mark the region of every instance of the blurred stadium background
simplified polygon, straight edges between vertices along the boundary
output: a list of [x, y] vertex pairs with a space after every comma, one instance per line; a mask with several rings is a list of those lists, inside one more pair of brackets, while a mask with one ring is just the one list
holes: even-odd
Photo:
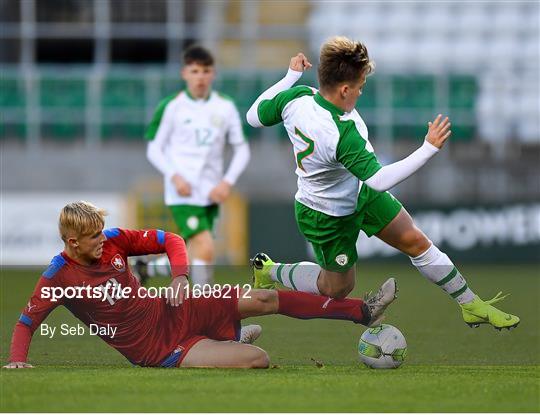
[[[219, 73], [216, 88], [233, 97], [243, 116], [257, 95], [285, 73], [290, 56], [301, 50], [317, 63], [319, 45], [329, 36], [342, 34], [364, 41], [377, 65], [358, 106], [370, 129], [370, 138], [382, 163], [394, 162], [419, 146], [425, 134], [427, 121], [440, 112], [451, 115], [454, 134], [451, 142], [437, 158], [393, 191], [416, 217], [431, 238], [459, 260], [537, 262], [540, 245], [540, 10], [538, 1], [369, 2], [365, 1], [103, 0], [0, 0], [0, 106], [2, 226], [1, 265], [45, 264], [61, 248], [55, 229], [58, 211], [69, 199], [87, 199], [110, 209], [109, 225], [174, 228], [162, 203], [161, 178], [146, 160], [143, 132], [160, 98], [180, 89], [179, 73], [182, 48], [196, 41], [210, 48], [216, 55]], [[245, 132], [252, 146], [252, 159], [221, 219], [218, 238], [221, 263], [244, 264], [249, 254], [262, 249], [285, 261], [304, 259], [309, 250], [296, 228], [292, 206], [296, 180], [290, 146], [283, 127], [255, 130], [245, 124]], [[396, 253], [362, 237], [358, 244], [361, 258], [387, 261]], [[305, 75], [302, 82], [315, 85], [315, 70]]]

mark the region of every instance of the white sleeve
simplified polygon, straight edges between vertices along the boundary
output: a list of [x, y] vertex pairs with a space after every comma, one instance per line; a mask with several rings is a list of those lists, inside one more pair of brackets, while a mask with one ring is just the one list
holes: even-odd
[[165, 179], [170, 180], [176, 173], [175, 166], [170, 163], [169, 160], [165, 157], [164, 148], [170, 138], [170, 134], [172, 133], [172, 118], [169, 116], [170, 112], [166, 110], [160, 123], [158, 130], [154, 139], [148, 143], [146, 156], [149, 161], [157, 170], [161, 172]]
[[231, 109], [229, 117], [229, 122], [228, 129], [227, 133], [228, 141], [231, 145], [235, 145], [244, 143], [245, 139], [242, 127], [240, 116], [237, 109], [235, 105], [231, 101]]
[[382, 192], [387, 190], [398, 184], [409, 177], [419, 169], [432, 157], [438, 153], [439, 149], [428, 142], [424, 141], [423, 145], [407, 157], [399, 161], [381, 168], [375, 174], [365, 181], [368, 186], [377, 191]]
[[250, 159], [250, 150], [249, 146], [247, 142], [242, 142], [242, 143], [233, 145], [233, 156], [224, 178], [229, 184], [234, 185], [239, 177], [242, 173], [246, 167]]
[[251, 106], [246, 115], [246, 119], [251, 126], [256, 128], [263, 127], [263, 125], [260, 121], [257, 112], [259, 104], [262, 100], [271, 99], [275, 97], [279, 93], [290, 88], [299, 80], [303, 73], [303, 72], [293, 70], [289, 68], [289, 69], [285, 77], [269, 88], [262, 93]]

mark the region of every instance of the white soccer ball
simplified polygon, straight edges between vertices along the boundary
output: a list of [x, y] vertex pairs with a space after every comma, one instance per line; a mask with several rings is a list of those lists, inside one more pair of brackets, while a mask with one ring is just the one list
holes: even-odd
[[371, 368], [382, 369], [398, 368], [403, 362], [406, 356], [407, 350], [407, 346], [405, 338], [401, 332], [396, 327], [386, 324], [382, 324], [381, 326], [370, 328], [363, 333], [359, 341], [358, 350], [360, 360], [367, 366]]

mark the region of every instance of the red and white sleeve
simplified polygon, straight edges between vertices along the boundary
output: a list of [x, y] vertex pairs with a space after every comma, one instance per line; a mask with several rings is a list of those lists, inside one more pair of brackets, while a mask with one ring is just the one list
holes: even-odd
[[56, 287], [55, 278], [50, 279], [42, 276], [39, 280], [30, 299], [21, 314], [18, 321], [15, 326], [13, 333], [10, 351], [10, 362], [26, 362], [29, 349], [33, 333], [45, 319], [52, 310], [63, 303], [61, 297], [53, 302], [53, 288]]
[[173, 233], [160, 230], [122, 230], [121, 233], [124, 237], [126, 242], [126, 252], [128, 256], [166, 253], [169, 259], [173, 278], [177, 276], [189, 274], [189, 260], [186, 245], [183, 238]]

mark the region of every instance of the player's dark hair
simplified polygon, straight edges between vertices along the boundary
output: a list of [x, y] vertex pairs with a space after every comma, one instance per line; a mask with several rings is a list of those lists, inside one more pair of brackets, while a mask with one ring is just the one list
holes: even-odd
[[370, 60], [366, 46], [360, 42], [351, 40], [345, 37], [338, 36], [330, 39], [321, 47], [320, 60], [318, 71], [319, 84], [321, 89], [327, 89], [336, 86], [345, 82], [355, 82], [359, 80], [361, 76], [366, 76], [374, 70], [374, 63]]
[[184, 51], [183, 58], [183, 64], [186, 65], [196, 63], [203, 66], [214, 66], [214, 59], [211, 53], [206, 49], [198, 45], [194, 45], [189, 47]]

